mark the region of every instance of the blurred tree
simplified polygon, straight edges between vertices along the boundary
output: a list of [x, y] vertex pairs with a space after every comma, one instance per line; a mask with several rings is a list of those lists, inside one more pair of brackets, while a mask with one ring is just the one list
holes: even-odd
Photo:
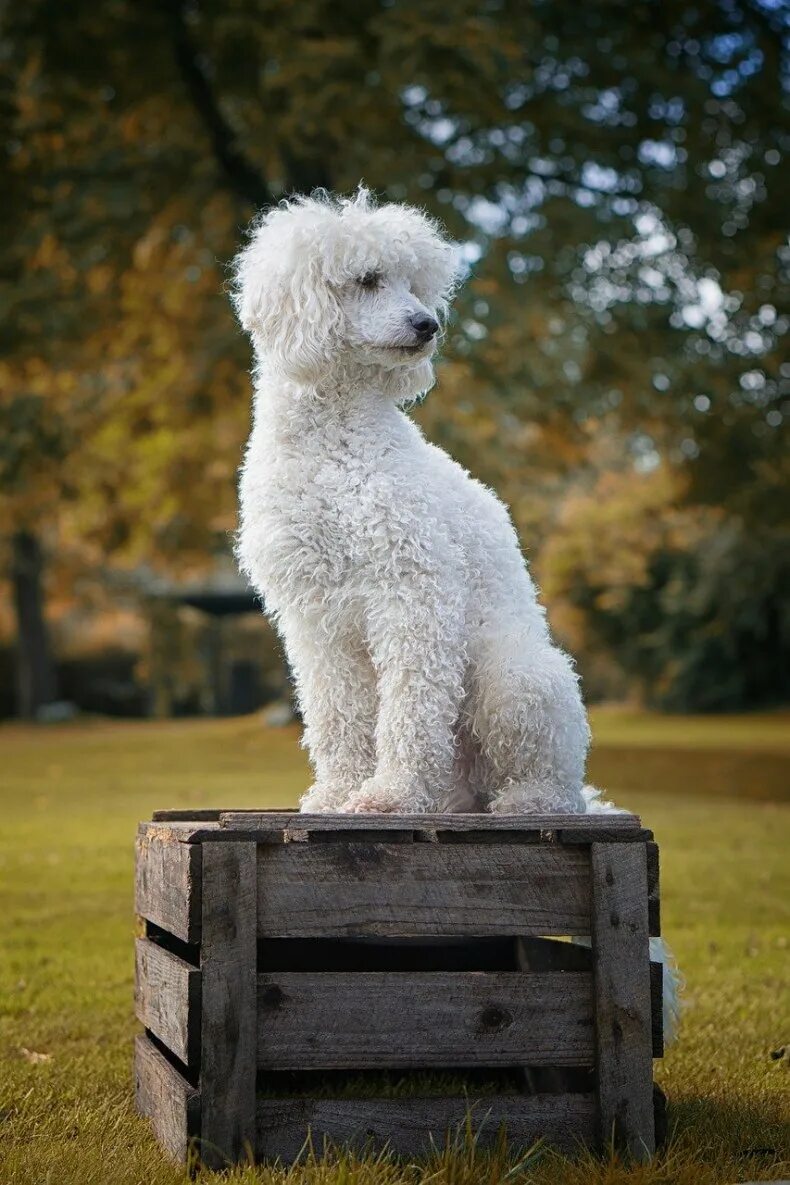
[[[465, 242], [474, 274], [460, 303], [444, 384], [420, 414], [445, 441], [505, 493], [521, 526], [540, 541], [565, 493], [587, 479], [581, 467], [614, 422], [623, 455], [643, 474], [663, 459], [683, 474], [684, 499], [723, 507], [739, 531], [781, 529], [780, 489], [789, 474], [780, 443], [790, 378], [783, 350], [790, 255], [785, 240], [789, 14], [776, 0], [716, 0], [697, 6], [674, 0], [579, 5], [568, 0], [458, 0], [451, 12], [436, 0], [165, 0], [157, 5], [29, 2], [1, 7], [0, 111], [7, 232], [0, 247], [2, 329], [0, 493], [4, 530], [73, 550], [93, 547], [133, 563], [205, 563], [234, 521], [233, 475], [246, 425], [245, 350], [222, 296], [222, 267], [252, 209], [293, 189], [352, 188], [361, 177], [386, 195], [428, 204]], [[22, 661], [41, 665], [43, 626], [19, 615]]]
[[646, 477], [631, 472], [603, 474], [590, 491], [568, 496], [561, 510], [559, 528], [541, 552], [539, 571], [545, 592], [554, 605], [557, 623], [574, 647], [582, 652], [585, 681], [599, 679], [598, 694], [611, 694], [621, 672], [626, 686], [646, 703], [668, 710], [730, 710], [763, 701], [781, 702], [790, 698], [790, 671], [786, 659], [790, 643], [790, 608], [785, 593], [790, 583], [790, 548], [775, 549], [775, 534], [767, 527], [749, 531], [717, 509], [686, 505], [678, 473], [663, 465]]

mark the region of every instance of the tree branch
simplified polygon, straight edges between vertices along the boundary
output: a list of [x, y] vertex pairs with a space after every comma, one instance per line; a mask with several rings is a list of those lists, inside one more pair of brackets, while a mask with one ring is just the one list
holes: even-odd
[[235, 134], [222, 113], [208, 77], [199, 62], [199, 55], [186, 24], [184, 0], [169, 0], [167, 7], [170, 23], [174, 55], [188, 94], [194, 108], [209, 136], [215, 158], [230, 188], [243, 200], [257, 207], [273, 204], [274, 198], [265, 179], [237, 147]]

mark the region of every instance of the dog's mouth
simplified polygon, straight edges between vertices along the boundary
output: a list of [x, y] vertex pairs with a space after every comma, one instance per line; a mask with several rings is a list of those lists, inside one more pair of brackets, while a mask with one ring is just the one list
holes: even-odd
[[388, 352], [396, 355], [413, 356], [424, 355], [432, 352], [435, 347], [435, 342], [432, 340], [425, 342], [419, 342], [412, 344], [382, 346], [381, 348]]

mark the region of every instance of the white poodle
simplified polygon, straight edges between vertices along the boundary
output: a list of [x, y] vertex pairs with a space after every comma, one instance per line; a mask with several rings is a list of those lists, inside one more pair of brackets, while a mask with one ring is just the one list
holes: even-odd
[[423, 435], [400, 408], [432, 387], [432, 361], [445, 309], [458, 275], [458, 252], [426, 214], [405, 205], [377, 206], [363, 188], [349, 201], [319, 195], [285, 202], [259, 219], [236, 263], [234, 301], [242, 326], [250, 333], [256, 355], [254, 423], [241, 476], [240, 561], [281, 633], [295, 680], [316, 781], [301, 801], [302, 810], [330, 812], [482, 810], [500, 813], [584, 812], [591, 794], [582, 789], [589, 732], [573, 664], [553, 642], [506, 508], [495, 495]]

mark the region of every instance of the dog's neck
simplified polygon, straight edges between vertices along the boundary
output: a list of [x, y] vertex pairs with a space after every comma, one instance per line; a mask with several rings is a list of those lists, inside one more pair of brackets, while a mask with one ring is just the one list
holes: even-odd
[[269, 366], [265, 358], [260, 358], [256, 372], [256, 419], [285, 421], [293, 428], [315, 426], [340, 418], [348, 422], [358, 418], [367, 421], [378, 418], [387, 419], [399, 406], [407, 405], [429, 390], [434, 381], [433, 366], [428, 358], [415, 366], [387, 369], [383, 367], [349, 364], [311, 381], [304, 381], [284, 375]]

